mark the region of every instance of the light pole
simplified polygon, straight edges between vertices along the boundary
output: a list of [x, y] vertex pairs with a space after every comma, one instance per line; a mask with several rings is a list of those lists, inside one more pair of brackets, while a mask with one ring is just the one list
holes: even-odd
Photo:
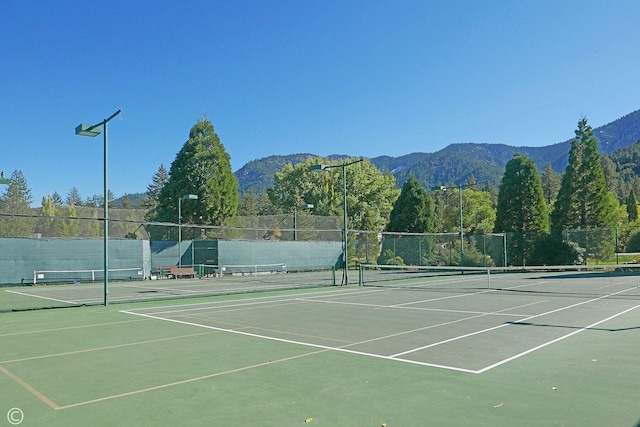
[[197, 200], [199, 196], [192, 194], [187, 194], [178, 199], [178, 209], [179, 241], [179, 259], [178, 266], [181, 267], [181, 261], [182, 257], [181, 246], [182, 237], [181, 228], [181, 204], [182, 200]]
[[460, 266], [464, 266], [464, 258], [463, 239], [464, 235], [463, 226], [463, 212], [462, 193], [462, 189], [468, 187], [477, 185], [475, 184], [469, 184], [463, 185], [461, 184], [457, 186], [441, 186], [431, 187], [431, 191], [445, 191], [451, 188], [457, 188], [459, 191], [459, 208], [460, 242]]
[[294, 241], [297, 241], [297, 209], [313, 209], [315, 205], [311, 204], [305, 204], [298, 206], [294, 206], [294, 225], [293, 223], [294, 229]]
[[103, 180], [104, 186], [103, 190], [104, 220], [104, 243], [103, 256], [104, 260], [103, 264], [104, 301], [104, 305], [108, 306], [108, 268], [109, 264], [108, 245], [109, 222], [108, 221], [108, 146], [107, 125], [109, 121], [121, 113], [120, 109], [109, 117], [94, 125], [91, 125], [83, 123], [77, 126], [75, 130], [75, 134], [81, 136], [87, 136], [94, 137], [98, 135], [102, 132], [103, 136], [104, 157], [103, 162]]
[[365, 159], [358, 159], [353, 161], [335, 165], [328, 165], [324, 164], [312, 165], [310, 169], [314, 171], [322, 171], [339, 167], [342, 168], [343, 182], [343, 221], [344, 225], [343, 236], [343, 251], [344, 273], [344, 284], [348, 286], [348, 246], [347, 248], [348, 241], [347, 232], [348, 234], [347, 213], [347, 198], [346, 175], [346, 167], [363, 161]]

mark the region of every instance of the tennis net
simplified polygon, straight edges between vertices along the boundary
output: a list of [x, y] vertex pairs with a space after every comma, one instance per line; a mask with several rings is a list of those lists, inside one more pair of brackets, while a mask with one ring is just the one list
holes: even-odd
[[[35, 270], [33, 274], [33, 285], [60, 283], [73, 283], [78, 284], [83, 283], [100, 281], [104, 279], [104, 269], [84, 269], [82, 270]], [[143, 268], [132, 267], [132, 268], [109, 269], [109, 280], [124, 280], [128, 281], [135, 280], [145, 280]]]
[[275, 263], [271, 264], [258, 264], [236, 265], [221, 265], [219, 269], [219, 274], [224, 275], [248, 275], [271, 274], [287, 273], [287, 268], [285, 263]]
[[359, 268], [359, 286], [388, 287], [406, 289], [426, 289], [444, 291], [493, 290], [509, 292], [538, 293], [551, 293], [601, 295], [618, 295], [640, 297], [640, 264], [547, 266], [507, 267], [417, 266], [406, 266], [361, 264]]

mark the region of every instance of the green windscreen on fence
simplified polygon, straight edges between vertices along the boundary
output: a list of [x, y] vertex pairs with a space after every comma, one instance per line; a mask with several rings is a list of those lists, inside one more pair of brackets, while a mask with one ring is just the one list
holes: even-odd
[[[65, 278], [63, 272], [67, 272], [67, 277], [71, 280], [82, 279], [90, 276], [80, 273], [78, 277], [74, 277], [73, 271], [103, 271], [103, 240], [97, 239], [9, 238], [0, 238], [0, 284], [32, 284], [40, 278], [40, 282], [53, 282], [56, 277]], [[138, 272], [142, 271], [141, 279], [149, 275], [150, 269], [149, 256], [149, 241], [138, 240], [114, 239], [109, 241], [109, 268], [116, 270], [132, 270], [138, 277]]]
[[[156, 241], [129, 239], [111, 239], [109, 245], [108, 302], [112, 303], [252, 292], [288, 288], [335, 285], [335, 269], [342, 252], [341, 242], [275, 241], [228, 241], [210, 240]], [[105, 301], [103, 250], [103, 239], [89, 239], [0, 238], [0, 249], [5, 253], [0, 259], [0, 311], [101, 304]]]
[[[247, 292], [303, 286], [322, 286], [336, 284], [335, 270], [343, 268], [344, 241], [348, 240], [348, 268], [357, 269], [359, 265], [448, 266], [492, 268], [531, 265], [613, 265], [637, 262], [640, 257], [640, 227], [620, 227], [607, 229], [567, 230], [557, 236], [539, 232], [480, 234], [454, 232], [442, 233], [395, 233], [366, 230], [351, 230], [344, 236], [342, 218], [316, 216], [305, 213], [231, 218], [224, 225], [153, 223], [145, 221], [145, 211], [138, 209], [112, 209], [109, 224], [109, 302], [117, 302]], [[0, 214], [0, 311], [53, 307], [101, 304], [104, 298], [104, 220], [98, 207], [62, 207], [51, 217], [34, 210], [32, 214]], [[553, 263], [546, 261], [549, 254], [554, 255]]]

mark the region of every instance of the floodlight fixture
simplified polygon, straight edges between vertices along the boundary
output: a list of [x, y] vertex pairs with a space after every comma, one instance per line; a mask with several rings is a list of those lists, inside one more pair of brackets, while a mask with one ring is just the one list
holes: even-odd
[[76, 135], [94, 137], [98, 135], [102, 132], [102, 123], [95, 125], [91, 125], [83, 123], [76, 127], [75, 132]]

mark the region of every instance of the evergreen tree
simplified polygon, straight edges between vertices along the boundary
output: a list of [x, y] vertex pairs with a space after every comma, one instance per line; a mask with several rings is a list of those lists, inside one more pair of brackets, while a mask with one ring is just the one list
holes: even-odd
[[605, 178], [606, 186], [607, 190], [620, 197], [622, 199], [624, 193], [621, 193], [622, 184], [619, 179], [619, 175], [616, 169], [616, 166], [611, 157], [606, 155], [601, 157], [601, 162], [603, 173]]
[[[26, 215], [31, 213], [30, 206], [33, 200], [27, 181], [22, 172], [15, 170], [11, 177], [11, 182], [6, 188], [5, 192], [0, 198], [0, 212], [7, 214], [20, 215]], [[29, 218], [17, 216], [7, 218], [0, 223], [0, 236], [13, 237], [25, 237], [29, 236], [34, 232], [35, 226]]]
[[202, 222], [213, 225], [221, 225], [225, 219], [236, 215], [238, 206], [238, 187], [236, 179], [231, 169], [230, 158], [215, 131], [212, 123], [204, 117], [191, 128], [188, 139], [176, 156], [170, 167], [168, 180], [160, 191], [158, 198], [158, 204], [155, 210], [154, 219], [162, 221], [178, 222], [178, 200], [186, 194], [196, 194], [199, 198], [183, 204], [182, 215], [182, 223], [197, 223]]
[[120, 209], [131, 209], [132, 207], [132, 205], [130, 197], [126, 194], [121, 198], [120, 203]]
[[552, 228], [557, 231], [564, 229], [582, 229], [615, 226], [617, 219], [615, 213], [617, 209], [608, 193], [596, 138], [591, 127], [587, 124], [587, 120], [584, 118], [579, 121], [575, 139], [571, 143], [568, 165], [562, 178], [558, 195], [551, 216]]
[[238, 215], [243, 216], [257, 216], [259, 213], [258, 200], [252, 187], [249, 191], [242, 195], [239, 201], [238, 210]]
[[67, 196], [66, 202], [69, 205], [78, 207], [83, 205], [82, 197], [81, 196], [76, 186], [72, 187]]
[[266, 192], [263, 192], [258, 196], [257, 201], [258, 215], [277, 215], [282, 213], [282, 210], [275, 206], [270, 200]]
[[638, 211], [637, 200], [635, 194], [635, 192], [632, 188], [627, 198], [626, 203], [626, 207], [628, 219], [629, 222], [635, 222], [638, 218]]
[[58, 192], [54, 192], [52, 196], [51, 197], [52, 203], [59, 207], [63, 206], [64, 204], [64, 202], [62, 198]]
[[551, 214], [552, 229], [558, 235], [562, 230], [581, 229], [598, 229], [587, 233], [582, 233], [583, 237], [575, 241], [585, 252], [587, 257], [593, 257], [597, 259], [604, 259], [614, 252], [614, 236], [607, 228], [615, 226], [619, 220], [619, 204], [615, 196], [607, 188], [596, 138], [591, 127], [587, 124], [587, 120], [584, 118], [579, 121], [575, 139], [571, 143], [568, 165], [562, 178], [559, 192]]
[[432, 201], [425, 189], [419, 183], [412, 173], [403, 186], [399, 196], [394, 203], [391, 213], [387, 231], [396, 232], [423, 233], [433, 231], [434, 214]]
[[144, 196], [143, 203], [143, 207], [148, 210], [148, 215], [152, 215], [155, 208], [156, 208], [159, 198], [160, 192], [167, 182], [169, 178], [169, 173], [165, 167], [162, 163], [152, 178], [152, 182], [148, 185]]
[[[390, 218], [386, 230], [390, 232], [413, 233], [420, 233], [433, 232], [434, 216], [433, 202], [426, 191], [419, 183], [412, 173], [404, 184], [398, 197], [393, 204], [393, 208], [390, 214]], [[388, 236], [383, 241], [381, 251], [383, 255], [378, 259], [379, 263], [398, 262], [410, 265], [422, 265], [430, 255], [433, 249], [433, 239], [426, 239], [422, 236], [399, 235], [397, 236]], [[389, 257], [391, 252], [393, 256]]]
[[508, 257], [512, 264], [523, 265], [528, 263], [529, 257], [534, 248], [534, 244], [540, 232], [549, 232], [549, 218], [541, 181], [539, 177], [533, 160], [517, 153], [506, 165], [504, 174], [499, 188], [498, 201], [494, 231], [512, 233], [512, 237]]
[[550, 164], [547, 164], [543, 172], [541, 177], [541, 181], [544, 197], [546, 202], [549, 207], [557, 196], [560, 186], [560, 175], [555, 172], [552, 168]]
[[504, 174], [499, 188], [498, 201], [494, 231], [499, 232], [524, 231], [549, 231], [549, 218], [541, 181], [533, 161], [525, 156], [517, 154], [506, 165]]

